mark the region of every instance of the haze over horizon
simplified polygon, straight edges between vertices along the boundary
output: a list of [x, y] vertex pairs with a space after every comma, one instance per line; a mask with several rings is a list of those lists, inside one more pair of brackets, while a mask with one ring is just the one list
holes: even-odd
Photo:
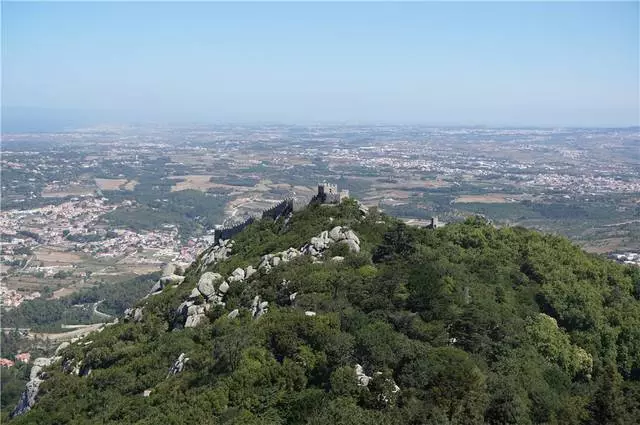
[[611, 127], [640, 126], [639, 2], [511, 3], [59, 3], [2, 2], [2, 97], [3, 131], [24, 125], [120, 121], [309, 123], [313, 122], [402, 123], [440, 125]]

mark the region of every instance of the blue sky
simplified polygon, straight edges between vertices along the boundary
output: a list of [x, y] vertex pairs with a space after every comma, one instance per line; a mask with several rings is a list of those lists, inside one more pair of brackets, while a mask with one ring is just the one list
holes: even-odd
[[578, 2], [422, 3], [246, 3], [90, 2], [56, 3], [2, 2], [2, 107], [22, 107], [60, 110], [109, 111], [127, 119], [179, 121], [379, 122], [398, 123], [564, 126], [622, 126], [639, 124], [639, 2], [613, 3]]

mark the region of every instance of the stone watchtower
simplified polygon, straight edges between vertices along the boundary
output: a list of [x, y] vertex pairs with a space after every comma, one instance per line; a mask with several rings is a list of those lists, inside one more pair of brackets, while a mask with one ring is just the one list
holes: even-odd
[[338, 190], [337, 184], [333, 184], [325, 182], [318, 184], [318, 191], [317, 196], [318, 200], [322, 203], [339, 203], [341, 199], [340, 194]]

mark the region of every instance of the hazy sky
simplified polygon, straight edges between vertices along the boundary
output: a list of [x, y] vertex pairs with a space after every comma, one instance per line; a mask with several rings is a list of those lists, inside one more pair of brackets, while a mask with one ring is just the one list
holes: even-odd
[[2, 106], [117, 111], [133, 119], [208, 121], [253, 121], [308, 122], [329, 121], [449, 124], [607, 126], [639, 125], [639, 3], [550, 2], [452, 3], [141, 3], [128, 2], [2, 3]]

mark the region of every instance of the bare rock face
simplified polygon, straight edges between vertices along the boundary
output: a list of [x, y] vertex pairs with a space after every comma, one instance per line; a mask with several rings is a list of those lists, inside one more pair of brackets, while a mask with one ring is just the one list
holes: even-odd
[[231, 311], [227, 316], [229, 319], [233, 319], [237, 317], [239, 314], [239, 310], [237, 309], [235, 309]]
[[46, 374], [42, 372], [43, 368], [50, 365], [53, 361], [53, 358], [36, 358], [30, 374], [30, 380], [27, 382], [25, 390], [22, 394], [20, 399], [16, 407], [11, 414], [11, 417], [19, 416], [29, 411], [35, 403], [40, 384], [45, 380]]

